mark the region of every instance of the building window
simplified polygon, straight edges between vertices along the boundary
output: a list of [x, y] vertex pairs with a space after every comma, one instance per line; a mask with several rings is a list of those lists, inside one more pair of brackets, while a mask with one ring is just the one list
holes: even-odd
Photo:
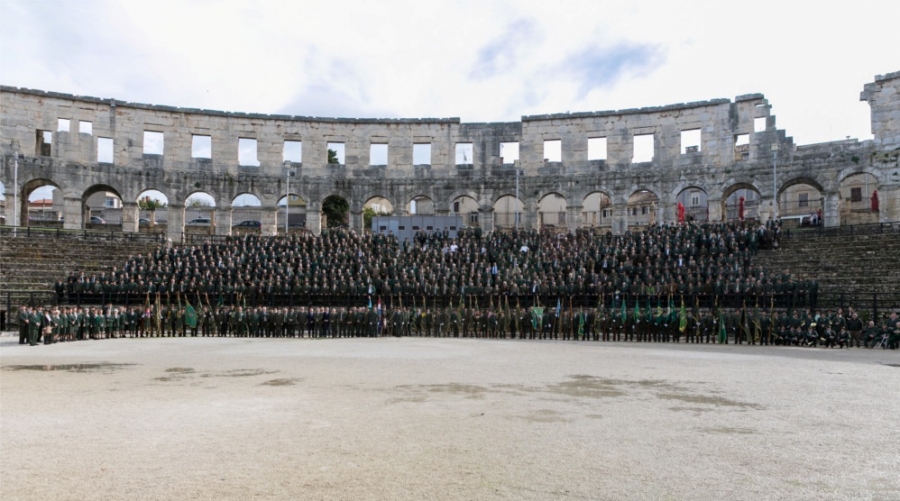
[[588, 160], [607, 160], [607, 137], [596, 137], [594, 138], [588, 138]]
[[500, 164], [515, 164], [519, 159], [519, 142], [500, 142]]
[[57, 131], [60, 132], [69, 132], [70, 130], [70, 120], [61, 118], [59, 119], [58, 120], [58, 127]]
[[654, 134], [644, 134], [642, 135], [635, 135], [633, 138], [633, 163], [645, 162], [649, 162], [653, 160], [654, 152]]
[[693, 129], [691, 130], [685, 130], [681, 132], [681, 154], [683, 154], [701, 151], [701, 129]]
[[328, 164], [334, 164], [345, 165], [345, 143], [341, 142], [328, 142], [327, 145], [328, 154], [327, 161]]
[[544, 152], [544, 162], [562, 162], [561, 153], [561, 140], [546, 140], [543, 142]]
[[97, 163], [113, 163], [113, 139], [111, 138], [97, 137]]
[[192, 158], [211, 159], [211, 136], [205, 135], [195, 135], [192, 136]]
[[642, 215], [646, 215], [648, 212], [648, 208], [647, 206], [643, 206], [642, 208], [641, 206], [641, 213]]
[[413, 145], [413, 165], [431, 165], [431, 143], [417, 143]]
[[144, 131], [143, 153], [151, 155], [162, 155], [164, 152], [164, 135], [162, 132]]
[[479, 215], [477, 212], [473, 212], [469, 214], [469, 223], [472, 224], [478, 224], [479, 219]]
[[92, 135], [92, 122], [88, 121], [80, 121], [79, 124], [79, 133], [82, 134]]
[[298, 141], [285, 140], [283, 150], [283, 162], [300, 163], [302, 162], [302, 143]]
[[862, 188], [858, 187], [854, 187], [856, 188], [851, 188], [851, 202], [861, 202], [862, 200]]
[[691, 194], [691, 207], [696, 207], [700, 206], [700, 198], [699, 194], [693, 193], [695, 194]]
[[52, 132], [44, 130], [36, 130], [36, 149], [35, 154], [38, 156], [51, 156], [52, 150]]
[[370, 157], [369, 166], [384, 166], [388, 165], [388, 144], [380, 143], [372, 143], [370, 146]]
[[460, 209], [460, 203], [459, 201], [455, 201], [454, 203], [453, 201], [453, 212], [457, 214], [459, 213]]
[[257, 140], [252, 138], [239, 138], [238, 150], [238, 162], [240, 166], [260, 167], [260, 163], [258, 159], [257, 150]]
[[808, 207], [809, 203], [809, 194], [805, 192], [798, 194], [798, 206], [801, 207]]
[[456, 165], [464, 165], [473, 163], [473, 143], [457, 143], [455, 153], [455, 161]]

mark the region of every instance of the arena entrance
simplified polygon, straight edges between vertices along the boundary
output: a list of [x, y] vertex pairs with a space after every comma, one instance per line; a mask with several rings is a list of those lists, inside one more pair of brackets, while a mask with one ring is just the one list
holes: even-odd
[[168, 197], [160, 191], [153, 189], [149, 189], [142, 192], [138, 195], [137, 201], [139, 212], [139, 230], [143, 230], [146, 228], [166, 227], [168, 220]]
[[64, 199], [58, 185], [49, 179], [35, 179], [24, 184], [19, 202], [19, 226], [39, 226], [62, 227], [64, 215]]
[[879, 200], [877, 179], [870, 173], [856, 173], [848, 176], [840, 182], [840, 193], [839, 212], [841, 225], [870, 224], [879, 222], [879, 218], [881, 201]]
[[298, 230], [302, 230], [306, 228], [307, 208], [307, 202], [298, 195], [292, 193], [290, 196], [290, 202], [288, 205], [288, 197], [281, 197], [277, 203], [278, 208], [277, 217], [277, 232], [284, 233], [286, 226], [288, 233]]
[[587, 195], [583, 202], [582, 221], [582, 225], [586, 227], [611, 227], [612, 223], [612, 205], [610, 196], [603, 192], [594, 192]]
[[816, 226], [822, 224], [824, 201], [820, 186], [814, 181], [802, 178], [789, 181], [783, 185], [779, 194], [778, 207], [778, 215], [784, 221], [795, 221], [797, 226]]
[[697, 187], [687, 187], [680, 192], [676, 198], [676, 205], [675, 210], [676, 220], [678, 220], [678, 203], [684, 208], [684, 222], [690, 222], [694, 221], [701, 222], [705, 222], [709, 220], [709, 215], [708, 196], [705, 190]]
[[408, 203], [406, 208], [409, 215], [435, 215], [435, 206], [434, 202], [430, 197], [424, 196], [417, 196]]
[[659, 201], [659, 197], [654, 192], [645, 189], [634, 192], [629, 198], [627, 202], [628, 224], [629, 228], [634, 227], [645, 227], [657, 223], [657, 214]]
[[723, 212], [726, 221], [731, 221], [749, 219], [759, 219], [761, 194], [751, 185], [742, 183], [733, 185], [726, 190], [723, 202]]
[[470, 227], [476, 227], [480, 226], [479, 217], [479, 206], [477, 201], [472, 197], [463, 195], [454, 199], [450, 205], [450, 211], [451, 215], [458, 215], [462, 217], [464, 225]]
[[511, 195], [506, 195], [497, 199], [493, 206], [493, 222], [494, 228], [501, 229], [505, 228], [510, 229], [522, 226], [522, 216], [524, 212], [524, 205], [522, 201]]
[[567, 202], [566, 198], [556, 193], [551, 193], [542, 197], [538, 205], [538, 221], [541, 228], [566, 228], [567, 222], [566, 216]]

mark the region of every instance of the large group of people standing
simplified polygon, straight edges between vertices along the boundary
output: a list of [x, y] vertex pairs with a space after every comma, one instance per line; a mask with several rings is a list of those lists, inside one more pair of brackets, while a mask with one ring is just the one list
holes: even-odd
[[55, 283], [57, 305], [42, 309], [20, 309], [20, 341], [47, 342], [129, 337], [186, 336], [301, 337], [413, 336], [671, 342], [722, 342], [817, 346], [896, 346], [900, 330], [895, 316], [865, 326], [854, 312], [817, 311], [818, 285], [815, 279], [773, 272], [751, 262], [760, 248], [778, 247], [780, 223], [741, 222], [666, 224], [617, 235], [584, 230], [564, 234], [529, 230], [482, 234], [480, 229], [464, 229], [453, 239], [446, 230], [419, 231], [410, 242], [384, 233], [360, 235], [348, 230], [331, 230], [318, 237], [308, 234], [279, 237], [240, 236], [188, 246], [161, 245], [146, 255], [129, 256], [124, 264], [97, 275], [74, 275]]

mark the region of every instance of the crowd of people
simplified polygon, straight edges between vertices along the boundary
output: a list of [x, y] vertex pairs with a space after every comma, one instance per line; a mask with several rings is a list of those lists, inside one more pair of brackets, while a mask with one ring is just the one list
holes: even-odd
[[479, 229], [463, 229], [455, 239], [445, 231], [419, 231], [413, 239], [401, 242], [391, 234], [359, 234], [345, 230], [281, 237], [240, 236], [188, 246], [161, 245], [146, 255], [129, 256], [124, 264], [95, 276], [75, 275], [56, 282], [56, 307], [20, 309], [20, 342], [47, 342], [126, 337], [185, 336], [306, 337], [407, 336], [674, 342], [723, 342], [816, 346], [897, 346], [900, 330], [896, 315], [865, 325], [855, 312], [817, 311], [818, 285], [816, 279], [773, 272], [751, 262], [760, 248], [778, 248], [781, 222], [740, 221], [723, 223], [662, 224], [619, 235], [583, 230], [565, 234], [528, 230], [482, 234]]
[[763, 345], [888, 348], [895, 349], [900, 345], [900, 319], [895, 311], [876, 324], [875, 320], [864, 323], [856, 312], [830, 311], [820, 313], [807, 309], [795, 309], [791, 314], [744, 308], [739, 310], [686, 308], [636, 305], [630, 310], [624, 302], [618, 307], [598, 306], [594, 308], [563, 306], [560, 301], [555, 307], [511, 305], [507, 303], [480, 307], [462, 303], [446, 307], [411, 306], [375, 304], [363, 307], [284, 307], [205, 306], [196, 309], [190, 304], [166, 306], [157, 303], [141, 307], [101, 307], [21, 308], [19, 314], [19, 342], [32, 344], [99, 339], [165, 337], [245, 337], [330, 338], [396, 336], [513, 339], [552, 339], [582, 341], [612, 341], [758, 344]]
[[564, 235], [534, 230], [482, 234], [477, 230], [461, 230], [459, 237], [450, 239], [446, 231], [420, 232], [411, 240], [399, 241], [391, 234], [360, 235], [346, 230], [329, 231], [318, 237], [308, 234], [283, 237], [242, 236], [195, 246], [161, 246], [147, 255], [130, 256], [124, 265], [98, 275], [74, 275], [55, 283], [58, 304], [139, 304], [159, 294], [170, 304], [178, 298], [189, 298], [195, 302], [274, 307], [304, 305], [351, 306], [368, 296], [425, 297], [444, 304], [460, 295], [499, 299], [505, 297], [550, 301], [556, 297], [577, 297], [580, 304], [589, 305], [618, 293], [636, 298], [685, 298], [690, 305], [697, 299], [705, 308], [719, 304], [732, 307], [774, 303], [778, 308], [817, 307], [818, 287], [815, 277], [792, 276], [788, 271], [774, 272], [752, 264], [752, 258], [761, 247], [777, 246], [780, 233], [779, 223], [736, 222], [653, 225], [643, 230], [617, 235], [581, 230]]

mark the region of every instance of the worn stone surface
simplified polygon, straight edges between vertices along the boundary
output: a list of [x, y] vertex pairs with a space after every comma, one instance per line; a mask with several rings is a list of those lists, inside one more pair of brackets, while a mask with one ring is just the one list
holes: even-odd
[[[83, 200], [96, 191], [114, 192], [122, 198], [126, 212], [135, 212], [137, 195], [150, 188], [164, 193], [170, 202], [168, 235], [178, 241], [183, 233], [183, 203], [193, 192], [206, 192], [216, 200], [216, 219], [227, 220], [233, 198], [246, 192], [259, 197], [263, 208], [263, 235], [278, 232], [272, 211], [285, 192], [283, 141], [301, 141], [303, 161], [290, 165], [298, 171], [290, 190], [307, 201], [308, 228], [319, 232], [321, 202], [330, 195], [340, 195], [349, 201], [353, 228], [362, 226], [362, 206], [373, 197], [385, 197], [400, 215], [413, 197], [430, 197], [436, 214], [448, 214], [459, 197], [478, 207], [480, 225], [488, 231], [503, 223], [495, 216], [497, 200], [516, 193], [516, 168], [520, 169], [519, 195], [524, 211], [521, 220], [525, 227], [541, 225], [542, 198], [554, 193], [566, 199], [559, 222], [571, 229], [585, 224], [586, 197], [602, 191], [611, 201], [610, 215], [596, 223], [617, 232], [652, 221], [674, 221], [678, 197], [686, 188], [703, 190], [710, 220], [729, 217], [725, 205], [730, 194], [741, 188], [759, 192], [759, 216], [764, 219], [775, 213], [774, 195], [800, 183], [810, 188], [829, 226], [848, 222], [841, 212], [842, 186], [850, 176], [871, 174], [881, 202], [875, 221], [900, 221], [900, 72], [886, 74], [866, 85], [860, 97], [871, 105], [874, 141], [843, 140], [798, 147], [777, 125], [763, 94], [629, 110], [525, 116], [517, 123], [462, 123], [459, 118], [387, 119], [344, 119], [224, 112], [141, 104], [8, 87], [0, 87], [0, 152], [3, 156], [2, 179], [7, 200], [14, 199], [14, 155], [18, 153], [19, 201], [40, 184], [53, 184], [62, 190], [66, 228], [81, 228], [84, 219]], [[641, 190], [650, 190], [660, 198], [649, 217], [637, 217], [626, 209], [630, 195]], [[633, 163], [634, 135], [653, 134], [654, 154], [651, 162]], [[240, 138], [256, 138], [259, 167], [239, 166], [238, 144]], [[144, 131], [164, 133], [164, 154], [144, 154]], [[192, 135], [211, 136], [211, 158], [192, 158]], [[700, 129], [700, 150], [681, 153], [681, 132]], [[388, 166], [369, 166], [371, 144], [388, 144]], [[518, 165], [501, 163], [500, 143], [519, 142]], [[588, 139], [606, 137], [607, 158], [588, 159]], [[413, 144], [431, 143], [431, 164], [413, 165]], [[114, 149], [112, 163], [98, 163], [98, 138], [112, 138]], [[327, 143], [344, 143], [344, 165], [327, 164]], [[544, 142], [561, 140], [561, 161], [545, 161]], [[456, 144], [472, 143], [473, 157], [464, 165], [456, 165]], [[137, 216], [125, 214], [123, 231], [137, 231]], [[41, 148], [39, 130], [52, 133], [50, 148]], [[736, 138], [746, 135], [749, 144], [735, 151]], [[69, 132], [57, 131], [60, 118], [69, 120]], [[13, 203], [6, 203], [6, 221], [13, 222]], [[764, 130], [754, 131], [757, 117], [765, 120]], [[90, 122], [91, 134], [80, 133], [82, 122]], [[215, 228], [216, 234], [228, 234], [230, 227]]]

